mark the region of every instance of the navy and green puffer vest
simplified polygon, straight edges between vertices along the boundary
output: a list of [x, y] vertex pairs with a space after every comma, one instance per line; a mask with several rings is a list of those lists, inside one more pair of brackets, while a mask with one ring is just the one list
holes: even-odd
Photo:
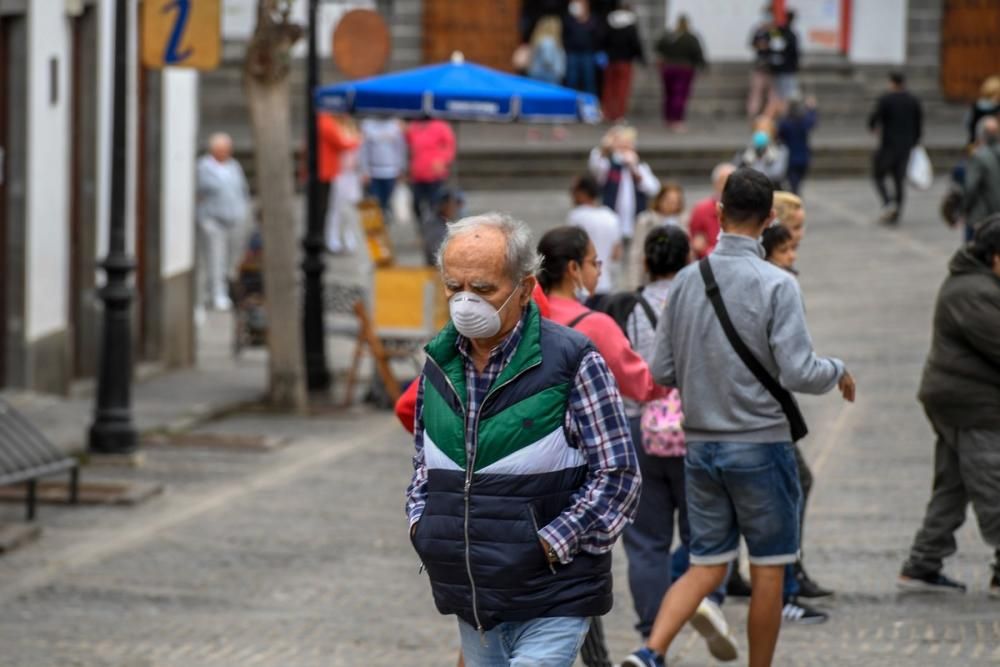
[[471, 443], [466, 443], [466, 389], [464, 361], [456, 346], [457, 332], [450, 323], [428, 346], [423, 388], [424, 458], [428, 470], [427, 501], [412, 542], [427, 570], [437, 608], [442, 614], [453, 614], [486, 631], [500, 623], [561, 616], [575, 617], [605, 615], [612, 607], [611, 556], [578, 552], [569, 565], [549, 565], [537, 532], [571, 506], [573, 495], [585, 484], [588, 470], [585, 455], [568, 440], [564, 427], [569, 398], [579, 366], [593, 345], [581, 334], [541, 318], [533, 302], [525, 316], [523, 335], [515, 354], [493, 384], [480, 409]]

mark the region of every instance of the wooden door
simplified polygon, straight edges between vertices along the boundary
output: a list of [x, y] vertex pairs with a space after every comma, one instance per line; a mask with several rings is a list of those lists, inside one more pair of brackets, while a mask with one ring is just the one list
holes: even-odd
[[73, 21], [72, 30], [71, 92], [71, 129], [72, 145], [70, 197], [70, 279], [69, 291], [73, 368], [73, 377], [87, 377], [95, 375], [97, 356], [93, 352], [98, 349], [99, 306], [96, 295], [97, 171], [97, 99], [95, 95], [97, 66], [97, 9], [91, 5]]
[[1000, 3], [980, 0], [946, 0], [941, 27], [941, 86], [946, 97], [951, 101], [972, 102], [978, 98], [979, 89], [984, 79], [1000, 72]]
[[7, 257], [7, 228], [6, 224], [7, 202], [6, 198], [7, 164], [7, 105], [9, 100], [7, 78], [8, 52], [6, 38], [6, 24], [0, 16], [0, 388], [6, 385], [6, 365], [8, 337], [7, 315], [8, 307], [6, 296], [7, 282], [10, 278], [4, 259]]
[[466, 60], [502, 70], [510, 70], [512, 56], [520, 41], [518, 25], [521, 9], [521, 0], [492, 0], [488, 2], [455, 2], [451, 0], [423, 0], [423, 55], [426, 63], [447, 61], [454, 51], [462, 51]]

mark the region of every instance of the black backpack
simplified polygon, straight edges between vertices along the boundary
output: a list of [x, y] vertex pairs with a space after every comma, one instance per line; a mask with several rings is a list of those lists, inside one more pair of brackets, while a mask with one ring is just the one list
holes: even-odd
[[569, 323], [569, 328], [574, 328], [583, 319], [593, 312], [602, 312], [610, 316], [616, 323], [625, 335], [632, 342], [627, 329], [628, 318], [638, 305], [642, 307], [651, 325], [655, 329], [657, 325], [658, 319], [653, 307], [641, 294], [641, 287], [634, 291], [625, 291], [607, 295], [596, 295], [590, 298], [586, 304], [591, 310], [582, 314]]

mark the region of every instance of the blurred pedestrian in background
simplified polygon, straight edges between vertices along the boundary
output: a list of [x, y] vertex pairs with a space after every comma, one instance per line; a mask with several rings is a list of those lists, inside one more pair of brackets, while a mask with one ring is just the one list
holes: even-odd
[[422, 235], [425, 260], [428, 266], [435, 266], [438, 251], [447, 233], [448, 225], [458, 220], [462, 217], [464, 202], [464, 194], [460, 189], [444, 186], [438, 190], [434, 206], [434, 214], [426, 218], [422, 223]]
[[613, 266], [622, 259], [622, 233], [617, 216], [614, 211], [601, 203], [599, 186], [593, 177], [588, 174], [578, 177], [574, 182], [570, 193], [574, 206], [567, 217], [567, 224], [584, 230], [594, 245], [602, 269], [593, 291], [593, 295], [603, 295], [611, 293], [614, 289], [612, 274]]
[[803, 101], [797, 97], [791, 98], [785, 107], [785, 112], [778, 124], [778, 139], [788, 152], [787, 180], [790, 190], [796, 194], [800, 194], [801, 185], [808, 172], [811, 161], [810, 135], [815, 128], [818, 120], [817, 104], [815, 98], [810, 96]]
[[682, 132], [686, 130], [684, 123], [688, 101], [697, 69], [704, 68], [706, 63], [701, 42], [690, 28], [688, 17], [682, 14], [678, 17], [675, 30], [666, 32], [657, 40], [655, 48], [660, 61], [663, 98], [663, 119], [670, 129], [676, 132]]
[[769, 44], [770, 57], [769, 55], [770, 68], [774, 82], [774, 89], [777, 99], [776, 105], [780, 107], [790, 100], [800, 95], [798, 82], [799, 60], [799, 53], [798, 38], [792, 27], [796, 16], [794, 11], [788, 10], [785, 14], [785, 23], [776, 30], [772, 29]]
[[527, 73], [531, 78], [551, 84], [561, 84], [566, 74], [566, 53], [562, 44], [562, 22], [559, 16], [543, 16], [536, 25], [531, 37], [531, 54]]
[[599, 20], [592, 14], [589, 0], [572, 0], [568, 6], [568, 13], [563, 22], [563, 46], [566, 52], [567, 66], [565, 84], [570, 88], [597, 95], [596, 53], [601, 50], [603, 42], [603, 30]]
[[412, 120], [407, 126], [405, 134], [410, 156], [409, 177], [416, 225], [419, 230], [425, 217], [432, 214], [432, 207], [439, 189], [443, 187], [449, 176], [451, 167], [456, 155], [456, 142], [454, 133], [447, 122], [436, 119]]
[[633, 75], [633, 60], [646, 65], [646, 59], [642, 46], [637, 25], [638, 20], [636, 15], [629, 5], [624, 4], [619, 8], [609, 13], [607, 17], [608, 28], [604, 40], [604, 48], [609, 62], [604, 73], [601, 102], [604, 118], [611, 121], [621, 120], [627, 114]]
[[[873, 157], [873, 176], [876, 189], [882, 201], [881, 222], [897, 224], [902, 211], [905, 193], [906, 172], [911, 151], [919, 144], [922, 134], [922, 110], [919, 100], [905, 88], [905, 76], [900, 72], [892, 72], [889, 76], [889, 90], [879, 98], [868, 119], [869, 130], [880, 133], [880, 144]], [[886, 176], [892, 178], [894, 190], [891, 197], [885, 185]]]
[[746, 114], [748, 119], [752, 119], [763, 113], [769, 113], [775, 101], [776, 95], [774, 79], [771, 67], [771, 39], [780, 35], [770, 4], [766, 4], [763, 9], [759, 24], [751, 31], [750, 46], [753, 52], [753, 59], [750, 74], [749, 89], [746, 104]]
[[730, 163], [720, 163], [714, 168], [711, 176], [713, 193], [695, 204], [692, 209], [688, 225], [691, 246], [696, 258], [700, 259], [710, 254], [717, 243], [721, 228], [718, 207], [722, 191], [729, 176], [735, 171], [736, 167]]
[[805, 234], [805, 209], [802, 199], [794, 193], [786, 191], [775, 191], [773, 203], [775, 211], [776, 221], [790, 232], [794, 244], [797, 249]]
[[635, 148], [637, 136], [635, 128], [619, 124], [609, 129], [602, 139], [601, 144], [592, 150], [589, 157], [589, 169], [602, 189], [602, 202], [615, 211], [618, 216], [623, 238], [623, 243], [626, 248], [633, 237], [636, 215], [646, 209], [648, 199], [656, 195], [660, 188], [659, 182], [648, 165], [640, 160]]
[[[646, 238], [656, 228], [670, 226], [681, 228], [686, 227], [687, 222], [684, 215], [685, 204], [683, 188], [676, 181], [662, 181], [659, 193], [651, 200], [649, 208], [638, 216], [633, 242], [630, 247], [624, 270], [623, 289], [633, 290], [642, 285], [648, 268], [644, 252]], [[685, 247], [689, 245], [685, 234]]]
[[391, 220], [391, 199], [399, 177], [405, 172], [407, 160], [407, 150], [401, 122], [396, 119], [386, 118], [369, 118], [362, 121], [361, 130], [363, 141], [360, 154], [360, 166], [366, 190], [378, 200], [384, 218], [387, 222]]
[[243, 254], [249, 227], [250, 199], [249, 187], [240, 164], [232, 157], [233, 150], [231, 137], [223, 132], [211, 135], [208, 144], [208, 153], [199, 158], [196, 171], [197, 188], [198, 272], [199, 297], [197, 301], [199, 309], [229, 310], [232, 306], [228, 281], [235, 276], [237, 265]]
[[759, 117], [747, 148], [737, 154], [734, 160], [737, 166], [750, 168], [762, 173], [770, 179], [774, 188], [780, 189], [784, 183], [788, 166], [788, 149], [775, 141], [775, 129], [773, 123], [766, 117]]
[[976, 147], [966, 164], [964, 180], [962, 208], [965, 222], [967, 240], [971, 240], [978, 225], [987, 218], [1000, 212], [1000, 120], [995, 116], [983, 116], [978, 123]]
[[334, 183], [341, 170], [342, 154], [360, 147], [362, 137], [356, 132], [352, 132], [353, 122], [349, 125], [342, 124], [334, 115], [326, 112], [318, 112], [317, 117], [317, 132], [318, 136], [317, 157], [317, 174], [319, 185], [320, 212], [324, 221], [329, 220], [329, 207]]
[[976, 141], [976, 129], [979, 122], [983, 117], [1000, 115], [1000, 76], [994, 75], [984, 80], [980, 88], [979, 98], [974, 102], [967, 113], [966, 124], [968, 135], [968, 144], [973, 145]]
[[[354, 147], [342, 150], [339, 156], [339, 168], [330, 191], [325, 228], [327, 247], [331, 253], [338, 254], [345, 252], [352, 253], [357, 249], [361, 237], [358, 206], [363, 197], [362, 177], [359, 156], [360, 144], [355, 142]], [[352, 118], [346, 115], [340, 115], [335, 118], [343, 133], [354, 141], [359, 142], [360, 133]]]
[[958, 550], [954, 534], [965, 521], [970, 501], [984, 541], [996, 551], [989, 588], [990, 595], [1000, 598], [1000, 410], [1000, 301], [1000, 217], [994, 217], [977, 227], [973, 242], [955, 253], [949, 265], [949, 274], [939, 290], [934, 312], [931, 348], [924, 369], [918, 396], [936, 435], [932, 491], [921, 529], [917, 533], [897, 582], [900, 590], [965, 593], [966, 585], [943, 574], [943, 560]]

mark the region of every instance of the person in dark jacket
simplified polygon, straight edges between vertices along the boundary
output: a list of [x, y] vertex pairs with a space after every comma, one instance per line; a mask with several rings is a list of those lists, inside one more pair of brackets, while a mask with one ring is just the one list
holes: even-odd
[[795, 18], [795, 12], [790, 10], [786, 12], [786, 21], [769, 40], [770, 54], [770, 67], [774, 80], [774, 85], [778, 100], [781, 105], [785, 104], [791, 99], [799, 95], [798, 77], [799, 65], [799, 51], [798, 38], [793, 29], [793, 25]]
[[541, 318], [531, 296], [540, 262], [526, 224], [496, 213], [459, 220], [450, 227], [438, 256], [452, 319], [426, 347], [427, 356], [416, 401], [414, 475], [405, 496], [411, 541], [428, 574], [436, 607], [440, 613], [457, 615], [464, 658], [468, 665], [542, 664], [553, 667], [572, 667], [593, 617], [608, 613], [612, 604], [611, 551], [622, 530], [632, 520], [638, 502], [640, 473], [618, 387], [603, 357], [583, 335]]
[[[882, 200], [883, 206], [881, 221], [892, 224], [898, 221], [903, 206], [906, 171], [911, 151], [920, 141], [922, 133], [922, 111], [920, 101], [905, 88], [905, 77], [900, 71], [889, 74], [889, 90], [879, 98], [868, 120], [869, 129], [873, 132], [880, 131], [880, 144], [873, 157], [873, 175], [876, 188]], [[891, 175], [894, 185], [894, 195], [890, 197], [885, 186], [885, 178]]]
[[976, 129], [981, 119], [990, 116], [1000, 116], [1000, 76], [993, 75], [984, 80], [980, 88], [979, 98], [973, 103], [968, 112], [966, 122], [968, 134], [968, 144], [973, 145], [976, 141]]
[[600, 22], [592, 13], [588, 0], [573, 0], [569, 4], [568, 14], [564, 17], [562, 43], [566, 53], [566, 86], [586, 93], [597, 94], [596, 54], [601, 48], [603, 37]]
[[1000, 216], [994, 216], [977, 229], [973, 242], [956, 253], [950, 262], [949, 273], [939, 292], [934, 312], [933, 337], [918, 396], [937, 435], [932, 493], [921, 528], [916, 535], [898, 581], [900, 590], [963, 593], [967, 586], [942, 574], [943, 560], [957, 551], [954, 533], [965, 521], [968, 503], [972, 503], [984, 541], [996, 550], [990, 594], [1000, 597], [1000, 417], [1000, 241]]
[[613, 11], [607, 17], [607, 30], [604, 41], [604, 47], [609, 61], [604, 73], [602, 96], [602, 111], [606, 120], [615, 121], [624, 118], [627, 112], [633, 73], [633, 61], [646, 62], [639, 35], [636, 14], [626, 5], [621, 8]]
[[685, 130], [684, 123], [687, 103], [697, 69], [706, 67], [706, 63], [702, 46], [697, 36], [691, 32], [688, 17], [682, 14], [678, 18], [675, 30], [666, 32], [656, 42], [655, 48], [660, 60], [660, 67], [663, 90], [663, 118], [672, 131], [681, 132]]
[[1000, 121], [994, 116], [983, 116], [977, 128], [977, 140], [975, 150], [966, 162], [963, 183], [963, 191], [962, 208], [965, 221], [967, 238], [971, 239], [977, 225], [987, 218], [994, 214], [1000, 213]]
[[816, 99], [810, 96], [804, 103], [794, 97], [788, 102], [786, 115], [778, 122], [778, 139], [788, 150], [788, 162], [786, 176], [790, 190], [796, 194], [800, 194], [801, 184], [807, 174], [811, 159], [810, 136], [816, 125], [818, 118]]

